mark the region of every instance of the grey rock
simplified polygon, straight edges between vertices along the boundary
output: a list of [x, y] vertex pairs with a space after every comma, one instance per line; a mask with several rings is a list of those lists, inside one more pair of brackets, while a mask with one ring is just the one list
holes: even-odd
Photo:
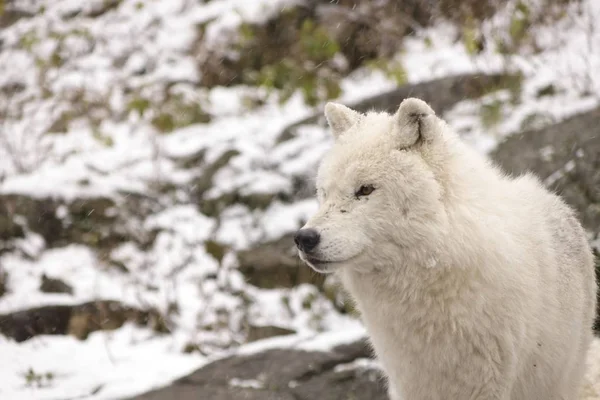
[[0, 297], [1, 297], [8, 292], [8, 273], [5, 271], [0, 267]]
[[255, 325], [250, 325], [248, 328], [248, 334], [247, 332], [246, 342], [251, 342], [277, 336], [287, 335], [295, 333], [296, 331], [272, 325], [261, 326]]
[[509, 137], [492, 152], [491, 156], [503, 169], [514, 175], [530, 171], [538, 175], [548, 187], [558, 193], [572, 206], [577, 210], [585, 228], [597, 234], [600, 232], [600, 107], [591, 111], [574, 116], [554, 125], [542, 129], [523, 132]]
[[149, 326], [157, 332], [164, 332], [165, 330], [161, 323], [160, 315], [154, 310], [141, 310], [126, 306], [116, 301], [95, 301], [76, 305], [52, 305], [33, 308], [6, 314], [0, 315], [0, 334], [19, 342], [25, 341], [38, 335], [72, 335], [80, 339], [85, 339], [90, 333], [100, 330], [113, 330], [122, 326], [125, 322], [132, 321], [139, 325]]
[[[417, 97], [429, 103], [437, 114], [441, 115], [452, 106], [462, 100], [478, 98], [488, 93], [502, 89], [508, 89], [512, 91], [520, 90], [521, 77], [514, 75], [496, 74], [492, 75], [478, 74], [462, 74], [464, 75], [451, 76], [415, 84], [407, 84], [392, 90], [348, 105], [350, 107], [361, 112], [366, 112], [371, 110], [386, 111], [392, 113], [396, 111], [402, 101], [408, 97]], [[278, 141], [282, 142], [294, 137], [296, 130], [303, 125], [325, 125], [325, 118], [321, 111], [314, 115], [293, 124], [284, 129], [280, 135]]]
[[239, 252], [238, 255], [239, 269], [252, 285], [263, 288], [293, 287], [303, 283], [310, 283], [322, 288], [324, 280], [323, 276], [314, 272], [300, 261], [291, 235], [286, 235], [277, 240], [259, 245], [251, 249]]
[[55, 278], [51, 278], [43, 274], [41, 278], [40, 291], [46, 293], [58, 293], [73, 294], [73, 288], [62, 280]]
[[[371, 367], [358, 367], [347, 364], [359, 359], [368, 358], [372, 355], [364, 339], [350, 344], [336, 347], [330, 351], [304, 351], [292, 349], [272, 349], [245, 356], [233, 356], [213, 362], [166, 387], [135, 397], [136, 400], [194, 399], [235, 400], [240, 399], [255, 400], [310, 400], [314, 399], [327, 400], [338, 400], [359, 399], [382, 400], [387, 399], [380, 371]], [[243, 384], [253, 382], [253, 387]], [[336, 368], [345, 364], [345, 368]]]
[[[600, 238], [600, 108], [573, 116], [557, 124], [541, 129], [528, 131], [508, 137], [490, 156], [505, 170], [514, 175], [530, 171], [538, 175], [550, 189], [559, 194], [577, 211], [582, 224], [591, 234], [592, 238]], [[596, 248], [596, 279], [600, 279], [600, 252]], [[595, 328], [596, 332], [600, 333], [600, 293]]]

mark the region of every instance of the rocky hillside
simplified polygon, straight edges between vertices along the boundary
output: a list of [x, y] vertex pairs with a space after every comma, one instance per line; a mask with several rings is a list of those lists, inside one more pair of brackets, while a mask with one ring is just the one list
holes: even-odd
[[[71, 0], [0, 0], [0, 351], [10, 360], [0, 369], [7, 383], [0, 388], [0, 398], [125, 398], [164, 384], [239, 346], [273, 336], [327, 334], [360, 328], [360, 320], [332, 278], [318, 276], [298, 261], [289, 235], [315, 210], [312, 182], [316, 165], [331, 142], [322, 117], [323, 102], [334, 99], [364, 111], [374, 108], [393, 111], [407, 95], [425, 99], [474, 147], [488, 153], [512, 173], [533, 169], [577, 208], [595, 246], [600, 248], [599, 111], [600, 82], [594, 73], [600, 66], [600, 33], [594, 28], [600, 9], [594, 0], [475, 2], [466, 8], [445, 0], [432, 9], [429, 2], [414, 1], [214, 0], [97, 0], [82, 2]], [[308, 398], [328, 381], [298, 370], [307, 382], [295, 391]], [[349, 359], [342, 355], [335, 364], [366, 356], [359, 348]], [[359, 378], [349, 381], [348, 391], [362, 384]]]

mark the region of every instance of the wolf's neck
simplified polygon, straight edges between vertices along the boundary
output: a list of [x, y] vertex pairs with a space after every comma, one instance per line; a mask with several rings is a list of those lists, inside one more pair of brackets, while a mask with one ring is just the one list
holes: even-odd
[[[410, 267], [402, 270], [390, 266], [390, 269], [363, 273], [351, 270], [340, 271], [341, 279], [345, 288], [357, 304], [358, 308], [363, 316], [367, 314], [372, 317], [378, 315], [381, 322], [388, 319], [397, 321], [399, 312], [418, 309], [426, 311], [429, 307], [436, 308], [450, 308], [466, 296], [473, 293], [481, 282], [477, 271], [463, 269]], [[412, 317], [408, 315], [404, 315], [407, 324]], [[424, 315], [413, 316], [421, 319]]]

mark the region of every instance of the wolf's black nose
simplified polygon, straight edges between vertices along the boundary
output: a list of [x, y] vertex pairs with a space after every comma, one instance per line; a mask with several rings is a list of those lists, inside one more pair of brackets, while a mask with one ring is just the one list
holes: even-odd
[[315, 229], [307, 228], [305, 229], [301, 229], [296, 232], [294, 236], [294, 241], [297, 246], [300, 250], [305, 252], [309, 252], [315, 248], [318, 244], [320, 240], [320, 235]]

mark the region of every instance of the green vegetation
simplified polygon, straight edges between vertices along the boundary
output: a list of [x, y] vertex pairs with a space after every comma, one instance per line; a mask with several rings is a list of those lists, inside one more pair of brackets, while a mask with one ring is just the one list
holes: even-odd
[[32, 51], [33, 48], [40, 40], [35, 31], [29, 31], [22, 35], [19, 41], [20, 46], [27, 51]]
[[23, 374], [25, 381], [25, 386], [30, 387], [40, 388], [50, 386], [53, 382], [54, 378], [54, 374], [52, 372], [40, 373], [33, 370], [33, 368], [29, 368], [27, 372]]
[[466, 50], [469, 55], [476, 55], [480, 51], [481, 47], [481, 41], [480, 36], [479, 27], [477, 23], [473, 18], [468, 17], [462, 27], [462, 41], [464, 46]]
[[137, 114], [143, 118], [147, 113], [147, 111], [152, 111], [153, 116], [150, 121], [153, 126], [161, 133], [169, 133], [176, 129], [193, 124], [210, 122], [210, 115], [205, 112], [200, 104], [185, 98], [183, 95], [167, 93], [165, 100], [153, 102], [139, 95], [134, 95], [127, 104], [127, 110]]
[[500, 100], [496, 99], [488, 103], [481, 104], [480, 115], [482, 124], [484, 128], [491, 128], [498, 124], [502, 120], [504, 103]]
[[401, 86], [407, 83], [408, 76], [406, 70], [400, 61], [396, 60], [388, 60], [380, 58], [372, 60], [366, 63], [370, 68], [383, 71], [387, 77], [395, 81], [398, 86]]
[[[341, 92], [340, 83], [341, 75], [330, 64], [333, 58], [340, 50], [339, 44], [327, 34], [327, 32], [312, 19], [304, 19], [298, 33], [298, 42], [288, 54], [270, 63], [266, 63], [257, 69], [246, 70], [243, 77], [243, 83], [266, 88], [269, 93], [277, 92], [279, 101], [283, 102], [289, 99], [296, 91], [300, 91], [306, 103], [310, 105], [315, 105], [322, 101], [338, 97]], [[240, 41], [238, 45], [241, 49], [252, 46], [257, 40], [259, 27], [248, 24], [241, 24], [239, 31]], [[264, 60], [254, 59], [253, 64], [263, 64]]]
[[519, 1], [510, 23], [509, 30], [510, 36], [514, 44], [517, 44], [526, 37], [527, 32], [531, 25], [529, 8], [523, 1]]

